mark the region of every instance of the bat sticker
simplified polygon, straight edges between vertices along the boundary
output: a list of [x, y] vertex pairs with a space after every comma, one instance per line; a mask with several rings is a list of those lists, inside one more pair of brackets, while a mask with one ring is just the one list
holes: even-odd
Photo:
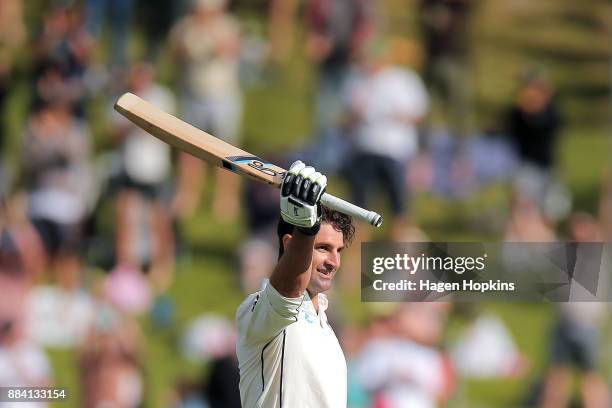
[[283, 172], [279, 172], [270, 167], [272, 164], [265, 161], [261, 159], [256, 156], [228, 156], [223, 161], [223, 167], [235, 172], [235, 164], [246, 164], [251, 167], [263, 173], [274, 177], [281, 176], [285, 173]]

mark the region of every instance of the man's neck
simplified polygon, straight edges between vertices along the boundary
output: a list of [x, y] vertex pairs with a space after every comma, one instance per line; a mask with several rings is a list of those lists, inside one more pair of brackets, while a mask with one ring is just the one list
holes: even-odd
[[313, 293], [309, 290], [307, 289], [308, 294], [310, 298], [314, 308], [317, 314], [318, 314], [319, 309], [318, 300], [318, 294]]

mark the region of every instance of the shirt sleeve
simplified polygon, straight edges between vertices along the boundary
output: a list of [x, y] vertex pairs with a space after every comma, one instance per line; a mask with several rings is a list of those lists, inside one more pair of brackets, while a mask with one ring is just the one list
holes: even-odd
[[266, 342], [278, 335], [284, 329], [291, 324], [297, 322], [298, 310], [302, 303], [304, 297], [292, 298], [283, 297], [269, 282], [262, 291], [254, 295], [249, 296], [246, 301], [242, 304], [237, 313], [237, 327], [240, 335], [248, 343], [259, 343]]

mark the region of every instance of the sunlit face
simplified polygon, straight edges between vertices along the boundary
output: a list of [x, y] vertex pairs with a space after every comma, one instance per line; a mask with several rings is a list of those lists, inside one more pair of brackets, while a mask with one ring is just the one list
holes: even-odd
[[342, 232], [336, 231], [331, 224], [326, 223], [322, 223], [320, 230], [315, 239], [312, 264], [311, 267], [311, 277], [307, 289], [311, 296], [328, 291], [331, 287], [331, 283], [340, 266], [341, 260], [340, 254], [344, 248], [344, 242]]
[[533, 85], [526, 85], [522, 90], [519, 95], [519, 104], [526, 112], [531, 113], [537, 113], [543, 110], [546, 106], [550, 99], [550, 92], [547, 88], [543, 86]]

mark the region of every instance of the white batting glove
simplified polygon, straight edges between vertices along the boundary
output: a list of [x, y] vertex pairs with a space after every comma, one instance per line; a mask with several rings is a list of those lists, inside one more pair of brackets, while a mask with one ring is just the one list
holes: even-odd
[[318, 172], [311, 166], [307, 166], [302, 162], [298, 160], [292, 164], [285, 176], [281, 188], [281, 196], [280, 203], [281, 215], [284, 221], [298, 227], [304, 233], [308, 235], [315, 235], [318, 231], [320, 227], [320, 200], [327, 186], [327, 177]]

